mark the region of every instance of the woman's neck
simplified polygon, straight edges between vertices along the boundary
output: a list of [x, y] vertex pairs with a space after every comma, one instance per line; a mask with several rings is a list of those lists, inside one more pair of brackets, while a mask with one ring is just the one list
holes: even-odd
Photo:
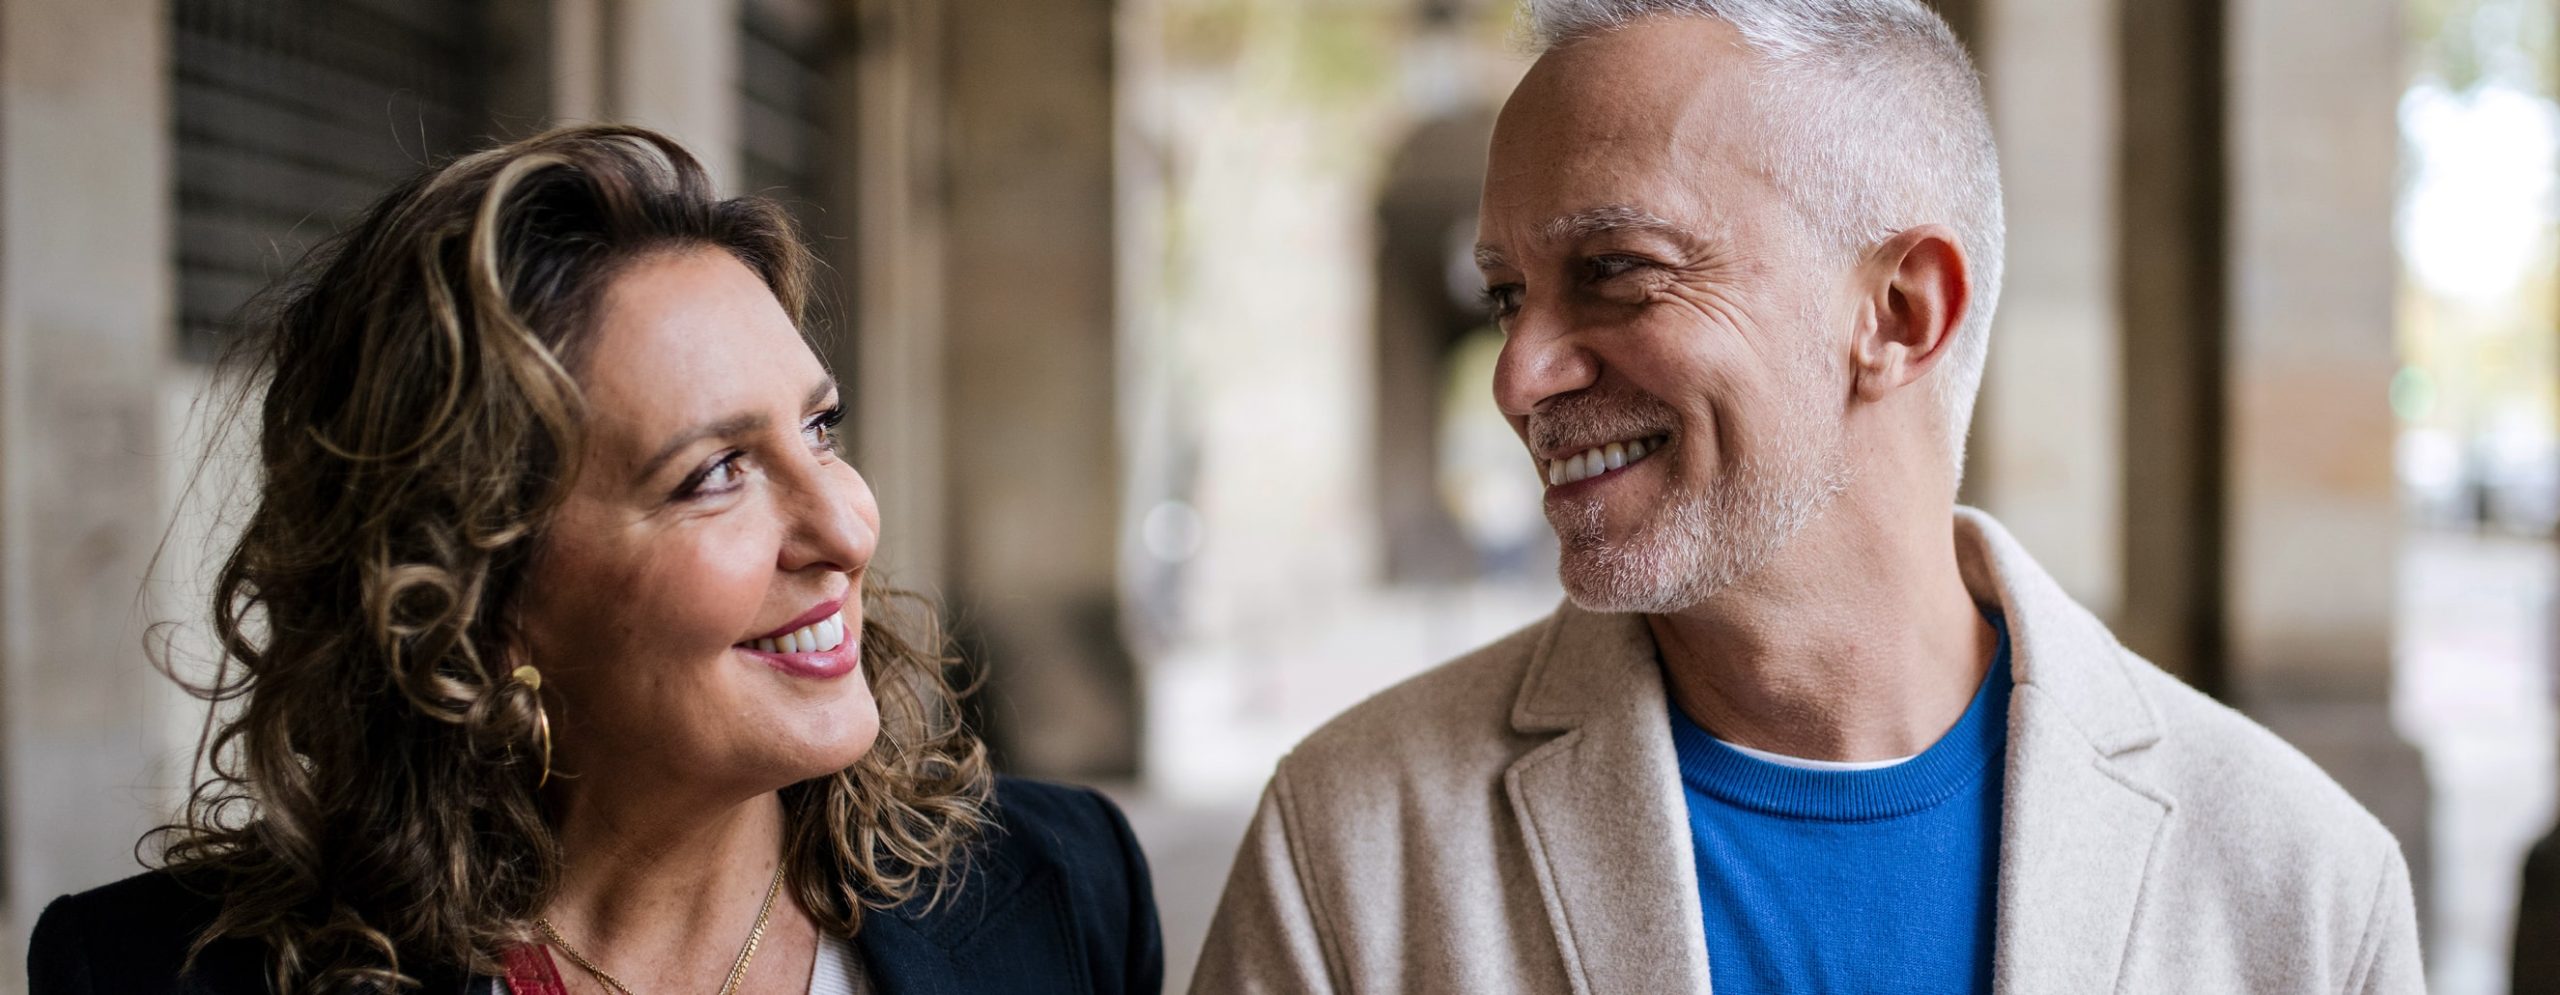
[[[783, 860], [783, 813], [778, 794], [768, 792], [729, 806], [709, 809], [638, 797], [626, 805], [621, 797], [600, 791], [571, 789], [558, 798], [559, 832], [565, 859], [560, 888], [544, 915], [575, 952], [628, 984], [652, 990], [716, 991], [748, 937]], [[787, 883], [773, 904], [750, 979], [790, 977], [782, 965], [794, 964], [803, 983], [815, 942], [814, 924], [790, 897]], [[584, 974], [562, 957], [564, 973]]]

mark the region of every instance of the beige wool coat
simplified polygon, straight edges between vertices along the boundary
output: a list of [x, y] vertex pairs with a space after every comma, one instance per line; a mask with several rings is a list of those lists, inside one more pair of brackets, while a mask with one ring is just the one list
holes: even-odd
[[[1375, 696], [1311, 735], [1278, 765], [1237, 857], [1191, 987], [1194, 993], [1570, 993], [1610, 995], [1709, 991], [1709, 971], [1694, 863], [1656, 651], [1641, 617], [1588, 613], [1568, 606], [1519, 633]], [[1961, 509], [1953, 523], [1964, 579], [1976, 600], [2005, 614], [2014, 673], [1996, 894], [1994, 985], [2000, 993], [2392, 993], [2424, 990], [2407, 864], [2393, 837], [2312, 763], [2268, 732], [2126, 651], [1985, 514]]]

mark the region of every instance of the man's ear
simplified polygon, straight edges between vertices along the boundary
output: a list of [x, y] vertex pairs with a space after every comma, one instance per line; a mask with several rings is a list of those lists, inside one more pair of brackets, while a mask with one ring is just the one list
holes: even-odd
[[1864, 309], [1873, 319], [1862, 323], [1851, 348], [1855, 395], [1861, 400], [1877, 401], [1921, 378], [1945, 358], [1970, 307], [1969, 261], [1952, 228], [1931, 223], [1901, 231], [1876, 249], [1860, 272], [1871, 291]]

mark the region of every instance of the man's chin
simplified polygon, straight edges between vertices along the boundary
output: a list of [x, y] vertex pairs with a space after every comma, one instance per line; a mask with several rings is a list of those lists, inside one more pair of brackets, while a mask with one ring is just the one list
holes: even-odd
[[1681, 610], [1702, 600], [1684, 571], [1661, 557], [1621, 546], [1577, 549], [1568, 541], [1559, 563], [1559, 578], [1569, 600], [1583, 610], [1600, 613], [1635, 613], [1658, 614]]
[[1551, 503], [1545, 508], [1545, 516], [1563, 551], [1568, 555], [1626, 549], [1647, 542], [1651, 535], [1659, 531], [1659, 523], [1642, 516], [1612, 515], [1612, 506], [1597, 499], [1584, 499], [1579, 501]]

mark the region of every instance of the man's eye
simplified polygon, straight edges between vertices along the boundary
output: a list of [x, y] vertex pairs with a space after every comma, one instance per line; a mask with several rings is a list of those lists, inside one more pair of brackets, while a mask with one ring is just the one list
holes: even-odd
[[1516, 284], [1503, 284], [1486, 287], [1479, 294], [1479, 300], [1486, 311], [1496, 319], [1506, 317], [1519, 309], [1521, 288]]
[[1613, 278], [1647, 265], [1641, 260], [1625, 256], [1599, 256], [1587, 260], [1585, 264], [1589, 278], [1595, 282]]

